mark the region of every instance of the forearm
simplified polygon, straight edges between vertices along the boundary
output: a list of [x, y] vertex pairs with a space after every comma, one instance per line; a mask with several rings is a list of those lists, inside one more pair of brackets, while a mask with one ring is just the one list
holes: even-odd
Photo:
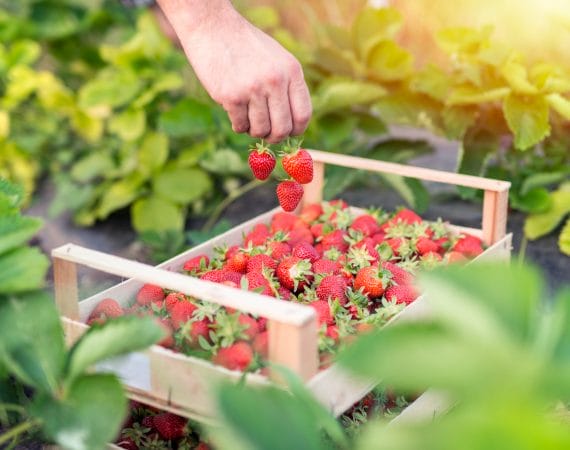
[[187, 36], [192, 34], [196, 31], [209, 29], [222, 27], [229, 18], [235, 19], [238, 14], [233, 7], [230, 0], [158, 0], [159, 5], [178, 35], [182, 34]]

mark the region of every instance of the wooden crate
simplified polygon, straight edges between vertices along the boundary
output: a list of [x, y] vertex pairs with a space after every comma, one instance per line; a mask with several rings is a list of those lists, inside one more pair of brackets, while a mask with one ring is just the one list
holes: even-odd
[[[152, 283], [193, 297], [267, 318], [269, 333], [269, 361], [289, 368], [303, 379], [310, 391], [337, 417], [372, 389], [378, 380], [361, 379], [347, 373], [337, 364], [318, 372], [317, 325], [315, 311], [310, 307], [197, 279], [178, 273], [186, 260], [199, 254], [211, 254], [214, 247], [225, 243], [229, 245], [241, 243], [242, 235], [258, 223], [269, 223], [276, 209], [259, 216], [207, 242], [185, 252], [155, 267], [70, 244], [53, 250], [56, 303], [61, 313], [68, 343], [74, 342], [88, 327], [84, 323], [96, 304], [105, 297], [112, 297], [124, 306], [131, 301], [143, 283]], [[154, 346], [147, 351], [133, 354], [99, 365], [98, 370], [111, 370], [121, 377], [131, 398], [196, 420], [207, 421], [215, 420], [216, 412], [211, 393], [217, 382], [224, 380], [239, 380], [243, 373], [228, 370], [204, 360], [183, 355], [158, 346]], [[484, 197], [481, 229], [450, 226], [457, 232], [467, 232], [482, 238], [489, 247], [474, 262], [485, 259], [509, 259], [512, 235], [506, 235], [506, 223], [509, 182], [500, 181], [311, 150], [315, 165], [314, 181], [305, 187], [304, 203], [321, 202], [325, 164], [342, 166], [369, 171], [386, 173], [484, 190]], [[79, 303], [76, 272], [78, 264], [128, 279]], [[417, 320], [429, 313], [428, 302], [421, 296], [396, 316], [394, 320]], [[252, 385], [262, 385], [272, 382], [273, 374], [269, 378], [258, 374], [246, 374], [245, 381]], [[439, 401], [432, 401], [433, 413], [441, 408]], [[426, 408], [426, 401], [421, 401], [422, 409]]]

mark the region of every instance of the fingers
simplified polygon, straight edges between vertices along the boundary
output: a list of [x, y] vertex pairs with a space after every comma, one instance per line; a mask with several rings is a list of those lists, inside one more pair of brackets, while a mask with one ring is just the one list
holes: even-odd
[[312, 115], [312, 106], [309, 91], [303, 77], [302, 68], [301, 70], [300, 64], [294, 71], [291, 81], [289, 84], [289, 98], [292, 121], [292, 127], [291, 136], [301, 135], [305, 131]]
[[237, 133], [242, 133], [247, 132], [250, 128], [250, 124], [248, 116], [248, 107], [247, 103], [243, 102], [233, 102], [225, 106], [229, 118], [232, 124], [232, 129]]
[[268, 102], [271, 128], [270, 133], [265, 139], [270, 143], [279, 143], [291, 134], [293, 126], [292, 125], [291, 111], [288, 93], [287, 86], [284, 84], [269, 95]]
[[249, 128], [249, 134], [253, 137], [264, 138], [270, 134], [271, 130], [271, 124], [267, 98], [261, 94], [254, 94], [250, 100], [248, 108], [248, 114], [250, 127]]

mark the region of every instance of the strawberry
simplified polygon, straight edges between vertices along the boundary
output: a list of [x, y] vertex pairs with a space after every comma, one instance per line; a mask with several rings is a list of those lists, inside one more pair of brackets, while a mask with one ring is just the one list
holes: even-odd
[[238, 286], [240, 285], [242, 274], [237, 272], [225, 270], [226, 269], [216, 269], [211, 271], [207, 272], [200, 277], [203, 280], [214, 282], [218, 283], [231, 282]]
[[298, 144], [291, 147], [287, 146], [284, 150], [285, 153], [282, 158], [283, 169], [296, 181], [301, 184], [306, 184], [311, 182], [313, 178], [313, 161], [311, 155], [306, 150], [299, 148]]
[[388, 239], [386, 241], [391, 248], [395, 256], [399, 255], [399, 252], [402, 246], [405, 246], [407, 242], [407, 239], [402, 237], [396, 237]]
[[291, 300], [292, 296], [292, 294], [290, 290], [289, 290], [284, 287], [279, 287], [278, 290], [279, 298], [283, 300]]
[[251, 149], [248, 159], [248, 162], [254, 177], [260, 180], [265, 180], [270, 176], [276, 165], [276, 160], [272, 151], [261, 142], [256, 145], [256, 148]]
[[318, 324], [319, 326], [323, 324], [331, 325], [334, 323], [334, 319], [331, 313], [329, 303], [323, 300], [316, 300], [308, 305], [314, 308], [317, 314]]
[[327, 327], [326, 334], [327, 336], [336, 341], [338, 341], [339, 337], [338, 327], [335, 325], [330, 325]]
[[463, 263], [467, 261], [467, 258], [461, 253], [456, 251], [452, 251], [448, 253], [447, 252], [446, 257], [447, 263]]
[[118, 446], [123, 449], [128, 450], [137, 450], [140, 448], [139, 447], [132, 438], [128, 437], [123, 437], [115, 444]]
[[225, 269], [231, 271], [241, 273], [246, 273], [249, 260], [249, 255], [242, 251], [238, 251], [230, 258], [228, 260], [225, 266]]
[[390, 262], [383, 262], [382, 267], [387, 270], [391, 273], [391, 283], [399, 285], [411, 284], [413, 281], [413, 275], [409, 272], [402, 268]]
[[345, 231], [339, 230], [335, 230], [328, 233], [323, 236], [321, 242], [325, 251], [329, 250], [334, 247], [344, 254], [348, 249], [348, 243], [344, 240], [347, 235]]
[[394, 216], [391, 220], [395, 223], [399, 221], [403, 222], [407, 224], [420, 223], [422, 222], [422, 218], [413, 211], [407, 208], [403, 208], [397, 213]]
[[377, 266], [368, 266], [359, 270], [354, 281], [354, 290], [360, 290], [371, 299], [377, 298], [381, 297], [387, 284], [388, 280], [385, 271]]
[[455, 244], [451, 250], [461, 253], [468, 258], [474, 258], [483, 252], [482, 243], [480, 239], [474, 236], [468, 234], [464, 234]]
[[315, 261], [312, 266], [312, 270], [316, 276], [318, 274], [327, 275], [335, 275], [340, 272], [341, 266], [337, 261], [333, 261], [325, 258], [322, 258]]
[[247, 246], [251, 244], [253, 246], [263, 245], [266, 241], [270, 235], [269, 229], [266, 224], [260, 223], [261, 224], [256, 224], [251, 232], [247, 234], [244, 240], [245, 245]]
[[291, 180], [281, 181], [277, 187], [276, 191], [279, 203], [283, 210], [289, 212], [295, 210], [301, 200], [304, 191], [302, 185], [295, 181]]
[[245, 370], [251, 363], [253, 359], [253, 351], [250, 345], [244, 341], [238, 341], [228, 347], [220, 348], [218, 352], [214, 357], [213, 362], [223, 366], [230, 370]]
[[124, 311], [116, 300], [110, 298], [106, 298], [99, 302], [95, 307], [89, 316], [89, 320], [100, 319], [112, 318], [119, 317], [124, 315]]
[[431, 252], [436, 252], [439, 250], [439, 246], [437, 243], [426, 237], [420, 236], [422, 237], [419, 237], [416, 243], [416, 248], [418, 252], [420, 255], [424, 255]]
[[255, 336], [253, 344], [253, 350], [257, 353], [263, 358], [266, 359], [268, 356], [268, 339], [269, 335], [268, 331], [264, 331]]
[[396, 301], [397, 305], [403, 303], [408, 304], [412, 303], [418, 296], [418, 294], [412, 285], [393, 285], [388, 288], [385, 293], [385, 297], [390, 301]]
[[200, 271], [202, 267], [206, 267], [209, 263], [209, 259], [207, 255], [202, 254], [188, 260], [184, 263], [183, 270], [189, 272], [195, 272]]
[[385, 233], [381, 232], [378, 232], [371, 236], [375, 243], [378, 244], [382, 244], [385, 240], [386, 236]]
[[328, 202], [329, 206], [339, 210], [343, 210], [348, 208], [348, 205], [344, 200], [340, 199], [335, 199]]
[[380, 229], [377, 219], [371, 215], [365, 214], [356, 218], [350, 226], [350, 228], [361, 233], [364, 237], [375, 235]]
[[171, 318], [172, 324], [175, 329], [179, 328], [191, 319], [193, 312], [197, 310], [197, 306], [193, 303], [189, 301], [183, 301], [176, 304], [172, 309], [171, 314]]
[[311, 270], [311, 264], [308, 260], [304, 260], [294, 256], [290, 256], [282, 260], [277, 267], [276, 274], [282, 286], [292, 291], [297, 291], [303, 289], [304, 286], [312, 281], [313, 277]]
[[160, 341], [156, 344], [167, 348], [173, 348], [175, 343], [173, 335], [173, 330], [171, 322], [169, 319], [157, 319], [158, 323], [165, 332], [165, 337]]
[[291, 246], [285, 242], [273, 241], [268, 244], [268, 250], [270, 253], [271, 258], [278, 261], [287, 256], [291, 253]]
[[309, 228], [295, 228], [289, 232], [288, 237], [288, 244], [292, 247], [303, 241], [312, 244], [313, 242], [313, 236]]
[[281, 211], [274, 214], [271, 221], [271, 231], [274, 233], [278, 231], [288, 232], [292, 230], [297, 219], [297, 217], [295, 214], [288, 212]]
[[211, 450], [211, 448], [208, 444], [204, 442], [200, 442], [195, 448], [195, 450]]
[[153, 423], [156, 430], [157, 430], [161, 437], [167, 440], [172, 440], [180, 438], [184, 436], [186, 432], [187, 419], [168, 412], [164, 412], [153, 416]]
[[239, 245], [232, 245], [234, 246], [230, 246], [226, 251], [225, 256], [225, 260], [227, 261], [237, 254], [237, 253], [241, 251], [241, 249]]
[[264, 267], [272, 270], [276, 269], [277, 265], [275, 261], [271, 256], [264, 254], [257, 254], [259, 255], [252, 256], [249, 260], [247, 266], [247, 272], [262, 272]]
[[313, 262], [319, 259], [319, 254], [312, 245], [304, 241], [299, 243], [294, 247], [292, 251], [292, 255], [297, 257], [301, 259], [307, 259]]
[[238, 320], [240, 324], [248, 326], [247, 327], [244, 332], [248, 336], [249, 340], [253, 340], [260, 332], [258, 322], [253, 318], [245, 314], [240, 314]]
[[318, 298], [323, 301], [334, 300], [338, 300], [342, 306], [343, 305], [346, 304], [347, 300], [346, 291], [347, 285], [345, 279], [340, 276], [330, 275], [323, 278], [320, 283], [316, 291]]
[[141, 425], [146, 428], [150, 428], [148, 429], [153, 430], [155, 429], [154, 421], [154, 417], [153, 415], [149, 415], [149, 416], [144, 417], [141, 422]]
[[319, 238], [323, 236], [324, 232], [324, 229], [326, 225], [325, 223], [316, 223], [318, 224], [313, 224], [310, 228], [311, 233], [312, 233], [315, 238]]
[[184, 295], [185, 294], [172, 292], [166, 296], [164, 303], [167, 311], [170, 315], [172, 312], [172, 310], [175, 305], [180, 302], [185, 301], [186, 301], [186, 296]]
[[307, 205], [304, 205], [300, 214], [299, 215], [300, 220], [302, 220], [305, 224], [310, 225], [320, 217], [323, 213], [323, 209], [321, 204], [311, 204]]
[[248, 290], [253, 291], [260, 291], [259, 293], [263, 295], [273, 296], [274, 294], [272, 290], [269, 282], [261, 272], [251, 271], [246, 274], [246, 277], [248, 285]]
[[209, 335], [211, 322], [207, 319], [204, 319], [193, 322], [190, 329], [190, 337], [191, 341], [195, 346], [199, 347], [199, 337], [201, 336], [208, 341], [210, 340]]
[[137, 303], [142, 306], [147, 306], [154, 302], [161, 302], [164, 300], [165, 296], [163, 289], [161, 287], [151, 284], [144, 284], [141, 288], [137, 294], [136, 299]]

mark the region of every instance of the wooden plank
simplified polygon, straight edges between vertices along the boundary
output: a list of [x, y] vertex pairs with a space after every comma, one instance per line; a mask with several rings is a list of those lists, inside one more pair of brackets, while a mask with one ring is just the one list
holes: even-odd
[[55, 303], [61, 315], [74, 319], [79, 319], [79, 313], [77, 275], [77, 269], [76, 264], [72, 261], [66, 260], [63, 258], [55, 257], [53, 261], [54, 279]]
[[319, 161], [315, 161], [313, 165], [313, 179], [311, 183], [304, 185], [304, 195], [302, 200], [302, 204], [304, 205], [316, 203], [320, 203], [322, 199], [323, 190], [325, 178], [325, 164]]
[[482, 261], [498, 260], [502, 260], [506, 262], [509, 262], [511, 256], [512, 246], [512, 239], [513, 235], [510, 233], [485, 250], [483, 253], [471, 261], [471, 263], [474, 263]]
[[89, 326], [66, 317], [61, 317], [61, 322], [63, 327], [65, 338], [66, 343], [70, 348], [89, 328]]
[[442, 171], [375, 160], [341, 154], [325, 152], [316, 150], [309, 150], [314, 161], [329, 164], [376, 172], [390, 173], [407, 177], [479, 189], [494, 191], [505, 191], [510, 187], [510, 183], [506, 181], [485, 178]]
[[452, 408], [453, 404], [448, 395], [438, 391], [429, 389], [403, 410], [400, 414], [390, 421], [389, 426], [396, 426], [403, 424], [422, 423], [432, 421], [436, 418], [444, 414]]
[[[318, 332], [316, 316], [312, 321], [308, 322], [302, 326], [296, 326], [269, 320], [268, 327], [269, 337], [268, 341], [269, 349], [269, 362], [284, 366], [292, 370], [304, 380], [308, 380], [316, 374], [318, 369]], [[280, 376], [276, 373], [272, 373], [272, 377], [278, 380]]]
[[271, 297], [202, 280], [178, 273], [175, 273], [138, 262], [81, 247], [73, 244], [68, 244], [51, 251], [54, 257], [63, 259], [111, 274], [137, 279], [146, 283], [152, 283], [203, 300], [229, 307], [291, 325], [301, 326], [313, 320], [316, 316], [315, 310], [307, 306], [291, 302], [285, 302]]
[[493, 244], [504, 237], [506, 233], [506, 226], [508, 207], [508, 190], [496, 192], [487, 189], [484, 194], [482, 227], [483, 233], [483, 241], [488, 245]]

